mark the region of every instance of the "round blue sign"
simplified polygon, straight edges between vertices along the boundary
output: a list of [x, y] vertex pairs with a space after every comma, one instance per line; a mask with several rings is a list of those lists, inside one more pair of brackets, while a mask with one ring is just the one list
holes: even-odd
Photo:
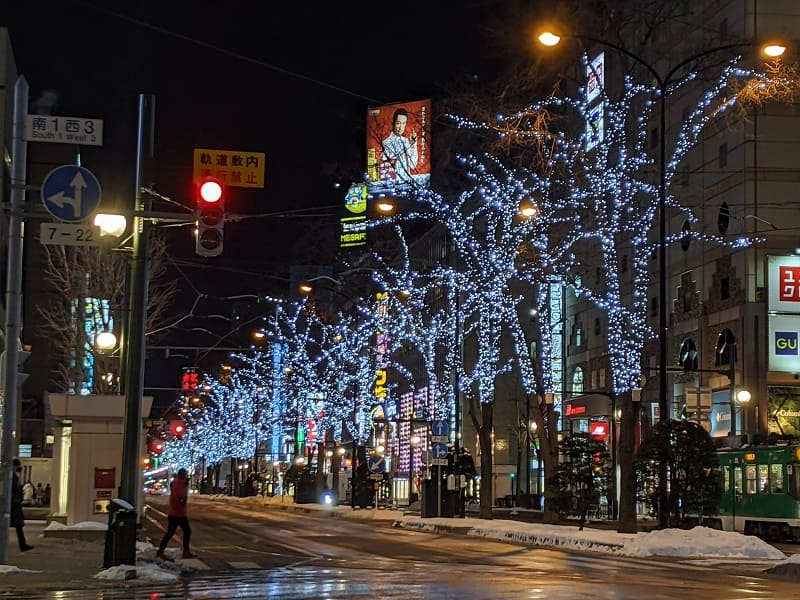
[[75, 223], [86, 220], [99, 206], [101, 198], [101, 187], [98, 180], [92, 172], [87, 169], [77, 165], [62, 165], [52, 170], [44, 179], [41, 191], [42, 200], [47, 211], [56, 218], [62, 221]]

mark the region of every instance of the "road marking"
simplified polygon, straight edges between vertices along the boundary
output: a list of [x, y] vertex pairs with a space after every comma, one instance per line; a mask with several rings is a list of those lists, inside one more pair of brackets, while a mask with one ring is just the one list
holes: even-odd
[[233, 568], [240, 569], [262, 569], [261, 565], [251, 561], [229, 561], [229, 563]]

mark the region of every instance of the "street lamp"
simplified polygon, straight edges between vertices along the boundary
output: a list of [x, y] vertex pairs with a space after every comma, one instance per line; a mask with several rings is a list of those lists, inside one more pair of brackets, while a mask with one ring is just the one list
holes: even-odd
[[[560, 35], [551, 31], [543, 31], [538, 36], [538, 40], [542, 45], [552, 47], [560, 43], [562, 38], [569, 38], [585, 42], [589, 42], [614, 49], [633, 60], [646, 69], [655, 81], [659, 99], [659, 151], [657, 164], [659, 181], [658, 190], [659, 224], [658, 235], [659, 257], [658, 327], [659, 347], [659, 421], [668, 421], [667, 352], [667, 310], [668, 298], [667, 294], [668, 276], [666, 260], [666, 113], [666, 100], [668, 87], [676, 80], [675, 75], [686, 66], [702, 58], [722, 51], [755, 46], [756, 44], [744, 42], [721, 45], [692, 55], [676, 64], [663, 75], [654, 67], [640, 56], [617, 44], [604, 40], [581, 34]], [[786, 46], [773, 41], [761, 46], [762, 54], [772, 58], [777, 58], [785, 52]]]

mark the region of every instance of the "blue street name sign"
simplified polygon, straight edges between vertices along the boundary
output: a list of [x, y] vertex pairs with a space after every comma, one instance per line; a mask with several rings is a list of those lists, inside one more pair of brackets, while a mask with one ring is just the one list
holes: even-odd
[[100, 203], [101, 197], [101, 187], [95, 175], [87, 169], [77, 165], [62, 165], [52, 170], [45, 178], [42, 185], [41, 194], [44, 205], [48, 212], [60, 221], [75, 223], [85, 220], [96, 210]]
[[367, 461], [367, 465], [369, 472], [373, 474], [384, 473], [386, 465], [384, 457], [380, 456], [370, 456]]

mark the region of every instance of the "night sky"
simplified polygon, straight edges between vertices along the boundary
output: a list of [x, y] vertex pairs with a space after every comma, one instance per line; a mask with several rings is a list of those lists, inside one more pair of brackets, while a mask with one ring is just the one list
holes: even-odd
[[[19, 73], [26, 75], [31, 88], [31, 112], [104, 119], [104, 147], [82, 149], [82, 164], [97, 174], [103, 187], [103, 207], [132, 206], [138, 93], [148, 93], [156, 96], [156, 159], [147, 179], [160, 193], [191, 206], [192, 149], [197, 147], [266, 152], [266, 188], [257, 190], [230, 188], [226, 209], [249, 215], [340, 204], [344, 193], [333, 184], [345, 184], [363, 172], [366, 108], [371, 105], [432, 97], [434, 102], [457, 86], [487, 76], [491, 64], [484, 43], [492, 1], [320, 2], [184, 2], [166, 1], [90, 2], [49, 0], [16, 2], [0, 12], [1, 23], [8, 27]], [[194, 255], [194, 240], [187, 226], [169, 232], [170, 251], [183, 266], [177, 274], [183, 302], [176, 303], [176, 317], [200, 292], [218, 296], [288, 292], [287, 267], [303, 259], [294, 248], [302, 225], [313, 220], [262, 217], [226, 225], [224, 256], [205, 260]], [[209, 302], [197, 308], [199, 315], [231, 311], [233, 304]], [[179, 329], [158, 343], [186, 343]], [[211, 327], [200, 320], [186, 322], [187, 327]], [[35, 148], [28, 155], [36, 161]]]

